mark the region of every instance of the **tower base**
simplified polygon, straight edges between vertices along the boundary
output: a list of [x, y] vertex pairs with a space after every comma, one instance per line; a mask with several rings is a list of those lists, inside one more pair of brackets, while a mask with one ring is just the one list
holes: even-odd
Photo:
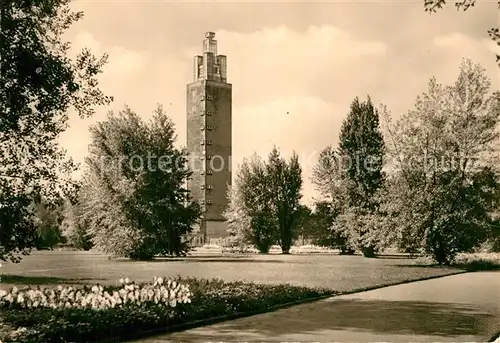
[[193, 239], [192, 243], [194, 247], [195, 246], [202, 246], [206, 244], [226, 245], [229, 238], [228, 225], [227, 221], [223, 220], [205, 220], [200, 224], [200, 229]]

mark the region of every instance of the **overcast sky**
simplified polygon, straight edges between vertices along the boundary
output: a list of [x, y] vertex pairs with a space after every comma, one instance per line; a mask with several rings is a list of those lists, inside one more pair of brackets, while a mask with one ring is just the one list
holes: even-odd
[[215, 31], [218, 42], [218, 52], [228, 57], [228, 82], [233, 83], [233, 171], [240, 160], [256, 151], [265, 157], [275, 143], [285, 155], [295, 149], [303, 160], [304, 200], [310, 200], [314, 192], [309, 180], [317, 154], [326, 145], [337, 143], [340, 126], [354, 97], [371, 96], [374, 103], [385, 103], [396, 117], [411, 108], [417, 95], [426, 90], [428, 79], [434, 75], [443, 84], [451, 81], [456, 77], [462, 57], [471, 58], [486, 68], [495, 89], [499, 88], [500, 74], [494, 60], [495, 44], [488, 40], [487, 29], [500, 24], [496, 2], [482, 3], [465, 13], [456, 11], [451, 4], [441, 12], [431, 15], [423, 11], [423, 1], [369, 1], [307, 2], [210, 2], [202, 3], [171, 1], [75, 1], [74, 8], [85, 12], [85, 17], [69, 31], [69, 38], [76, 50], [87, 47], [98, 53], [109, 53], [110, 60], [101, 79], [102, 90], [116, 99], [109, 108], [100, 108], [97, 115], [87, 120], [72, 117], [69, 130], [61, 137], [61, 144], [76, 161], [81, 162], [87, 153], [89, 141], [88, 126], [105, 119], [107, 111], [123, 109], [125, 103], [144, 118], [149, 118], [157, 103], [162, 103], [177, 126], [179, 145], [185, 145], [186, 116], [185, 103], [186, 84], [193, 81], [193, 56], [200, 54], [205, 31]]

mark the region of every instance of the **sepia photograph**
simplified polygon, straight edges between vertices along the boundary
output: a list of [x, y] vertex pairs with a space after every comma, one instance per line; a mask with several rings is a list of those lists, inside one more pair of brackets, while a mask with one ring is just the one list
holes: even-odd
[[500, 342], [500, 3], [496, 0], [275, 0], [193, 1], [183, 0], [0, 0], [0, 343], [44, 343], [415, 342]]

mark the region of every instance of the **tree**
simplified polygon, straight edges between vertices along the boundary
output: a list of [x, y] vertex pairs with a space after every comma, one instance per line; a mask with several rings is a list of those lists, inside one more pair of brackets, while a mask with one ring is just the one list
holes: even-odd
[[49, 204], [60, 203], [62, 197], [71, 195], [74, 186], [68, 174], [76, 168], [65, 156], [65, 152], [57, 145], [57, 138], [67, 127], [69, 109], [73, 108], [82, 117], [93, 115], [95, 106], [108, 104], [112, 99], [103, 95], [99, 89], [97, 78], [107, 60], [107, 55], [97, 59], [89, 50], [84, 50], [75, 61], [68, 58], [69, 44], [63, 40], [63, 34], [75, 22], [82, 18], [83, 14], [71, 12], [68, 0], [42, 0], [31, 2], [16, 0], [1, 1], [0, 36], [0, 88], [0, 148], [2, 152], [0, 156], [0, 259], [18, 261], [19, 254], [26, 253], [36, 244], [36, 226], [32, 220], [36, 203], [43, 199]]
[[274, 147], [270, 154], [266, 170], [269, 182], [268, 190], [272, 206], [272, 210], [278, 224], [279, 233], [278, 240], [284, 254], [288, 254], [295, 236], [295, 232], [300, 216], [300, 205], [302, 181], [301, 169], [297, 154], [294, 153], [288, 162], [280, 156], [278, 149]]
[[313, 169], [313, 173], [311, 179], [311, 181], [320, 195], [322, 201], [327, 201], [334, 202], [339, 199], [339, 189], [341, 180], [340, 165], [340, 159], [337, 152], [332, 146], [328, 146], [321, 150], [317, 162]]
[[0, 259], [6, 261], [19, 262], [22, 255], [26, 255], [32, 247], [36, 246], [36, 228], [35, 223], [32, 219], [34, 214], [33, 203], [29, 196], [25, 195], [21, 186], [17, 185], [14, 188], [11, 183], [12, 180], [0, 179], [2, 190], [0, 193], [0, 223], [1, 227], [0, 234]]
[[50, 249], [54, 247], [59, 243], [63, 242], [63, 238], [61, 224], [63, 220], [63, 215], [62, 206], [52, 207], [48, 205], [43, 201], [40, 203], [35, 205], [35, 223], [37, 239], [36, 237], [36, 249]]
[[230, 241], [229, 243], [231, 247], [239, 247], [242, 251], [248, 245], [252, 244], [252, 240], [251, 219], [245, 206], [243, 195], [241, 189], [241, 180], [237, 180], [235, 185], [229, 186], [228, 189], [227, 196], [229, 204], [223, 214], [228, 223], [228, 232], [230, 237]]
[[312, 216], [312, 210], [306, 205], [300, 204], [298, 207], [298, 212], [299, 212], [297, 217], [295, 233], [298, 239], [300, 237], [302, 241], [302, 245], [304, 245], [306, 240], [312, 240], [314, 237], [315, 229]]
[[362, 223], [374, 223], [376, 217], [359, 222], [350, 220], [360, 216], [374, 216], [377, 212], [380, 204], [378, 195], [384, 184], [385, 176], [383, 172], [384, 142], [380, 128], [378, 111], [374, 107], [369, 96], [366, 102], [360, 103], [358, 97], [352, 102], [350, 112], [342, 125], [339, 140], [338, 154], [341, 159], [341, 196], [345, 205], [340, 218], [345, 215], [343, 225], [347, 236], [351, 238], [351, 243], [361, 250], [366, 257], [373, 257], [376, 249], [376, 244], [373, 240], [374, 235], [368, 233], [377, 226]]
[[301, 196], [300, 192], [302, 183], [301, 172], [298, 156], [294, 153], [288, 162], [281, 157], [276, 147], [272, 149], [267, 164], [258, 156], [254, 154], [250, 160], [245, 160], [238, 170], [235, 185], [229, 194], [230, 205], [224, 215], [229, 222], [229, 229], [233, 238], [244, 244], [252, 244], [262, 253], [267, 253], [273, 244], [277, 242], [281, 245], [283, 253], [288, 254], [297, 232], [297, 228], [300, 223], [302, 209], [299, 203]]
[[[491, 252], [500, 252], [500, 186], [494, 195], [494, 198], [492, 202], [491, 221], [490, 228], [490, 232], [488, 242], [489, 247], [487, 248]], [[500, 184], [500, 176], [497, 172], [497, 178], [496, 182]]]
[[451, 264], [457, 253], [471, 251], [486, 239], [491, 226], [495, 195], [498, 191], [498, 175], [494, 168], [499, 155], [494, 146], [498, 139], [498, 126], [500, 115], [500, 92], [490, 93], [490, 82], [481, 66], [466, 60], [460, 65], [460, 72], [454, 84], [446, 86], [437, 83], [436, 79], [431, 79], [428, 91], [417, 98], [414, 109], [404, 116], [393, 126], [388, 119], [388, 126], [391, 139], [391, 154], [396, 162], [385, 206], [400, 243], [411, 248], [420, 247], [440, 264]]
[[314, 167], [311, 181], [320, 195], [320, 199], [316, 204], [316, 209], [314, 215], [316, 228], [315, 241], [317, 245], [339, 248], [342, 254], [347, 254], [351, 255], [355, 253], [354, 247], [348, 244], [347, 237], [343, 226], [338, 221], [346, 202], [346, 196], [345, 179], [342, 174], [343, 170], [342, 165], [342, 159], [338, 151], [331, 146], [327, 146], [320, 152], [318, 161]]
[[140, 260], [152, 259], [156, 254], [177, 255], [185, 255], [189, 248], [190, 233], [201, 215], [200, 205], [190, 199], [184, 182], [193, 174], [187, 167], [188, 156], [186, 151], [174, 148], [175, 134], [174, 125], [160, 106], [149, 123], [143, 122], [138, 115], [128, 108], [116, 114], [110, 113], [106, 121], [99, 123], [91, 128], [92, 140], [89, 150], [90, 155], [86, 160], [87, 167], [81, 197], [84, 220], [88, 221], [95, 246], [102, 251], [117, 256], [124, 256]]
[[82, 217], [82, 205], [79, 203], [73, 204], [66, 201], [64, 209], [64, 219], [62, 225], [63, 235], [66, 237], [68, 245], [79, 250], [89, 250], [93, 247], [92, 238], [89, 225]]
[[[425, 11], [431, 13], [435, 13], [446, 5], [446, 0], [424, 0]], [[464, 12], [471, 8], [475, 6], [476, 0], [461, 0], [454, 3], [458, 11], [459, 10], [463, 10]], [[492, 28], [488, 30], [488, 34], [492, 40], [500, 46], [500, 32], [499, 28]], [[496, 61], [500, 68], [500, 55], [496, 53]], [[500, 10], [500, 0], [498, 3], [498, 7]]]
[[331, 201], [317, 201], [315, 204], [315, 209], [311, 215], [314, 228], [314, 230], [311, 234], [311, 238], [313, 239], [313, 243], [317, 245], [332, 248], [340, 248], [344, 254], [347, 253], [346, 242], [340, 231], [335, 224], [339, 213], [339, 208], [334, 206]]
[[255, 154], [248, 160], [245, 160], [239, 168], [237, 172], [236, 181], [230, 193], [229, 206], [224, 215], [229, 222], [229, 228], [231, 236], [241, 245], [250, 244], [256, 247], [260, 253], [268, 253], [271, 247], [276, 241], [276, 236], [278, 224], [276, 219], [273, 214], [271, 200], [272, 194], [269, 189], [269, 181], [265, 164], [260, 157]]

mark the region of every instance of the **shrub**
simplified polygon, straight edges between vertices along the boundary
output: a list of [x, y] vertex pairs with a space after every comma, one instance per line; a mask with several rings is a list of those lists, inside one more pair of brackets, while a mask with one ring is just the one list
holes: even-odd
[[204, 244], [202, 248], [204, 249], [211, 250], [218, 250], [222, 248], [222, 247], [216, 244]]
[[465, 254], [461, 253], [463, 254], [458, 254], [455, 260], [454, 266], [471, 271], [492, 270], [500, 269], [500, 253], [477, 253]]
[[223, 247], [222, 250], [222, 254], [238, 255], [243, 254], [257, 254], [260, 252], [255, 247], [247, 245], [239, 245], [237, 246], [227, 247]]
[[[456, 256], [452, 265], [454, 267], [471, 271], [491, 270], [495, 270], [500, 269], [500, 253], [494, 253], [480, 252], [478, 253], [460, 253]], [[415, 265], [426, 266], [430, 266], [435, 265], [436, 262], [432, 256], [421, 256], [415, 260]]]
[[293, 254], [310, 254], [314, 253], [323, 254], [336, 253], [339, 251], [338, 250], [327, 247], [315, 245], [304, 245], [302, 246], [294, 246], [292, 247], [290, 252]]

